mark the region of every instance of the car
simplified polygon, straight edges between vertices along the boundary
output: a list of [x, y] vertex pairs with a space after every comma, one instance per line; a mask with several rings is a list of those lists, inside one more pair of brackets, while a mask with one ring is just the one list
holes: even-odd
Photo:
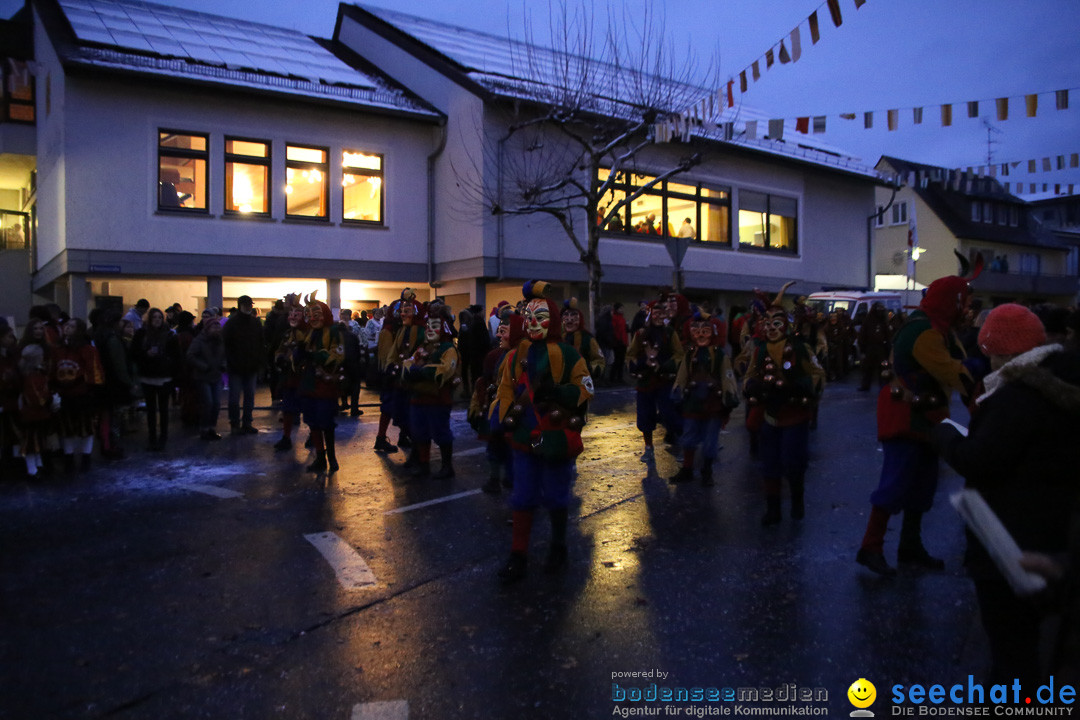
[[900, 312], [903, 308], [903, 297], [901, 293], [884, 291], [880, 292], [874, 292], [855, 290], [838, 290], [817, 292], [810, 294], [807, 299], [806, 304], [816, 312], [821, 312], [828, 316], [833, 310], [844, 309], [856, 327], [860, 326], [863, 319], [873, 303], [878, 302], [882, 303], [888, 311], [893, 313]]

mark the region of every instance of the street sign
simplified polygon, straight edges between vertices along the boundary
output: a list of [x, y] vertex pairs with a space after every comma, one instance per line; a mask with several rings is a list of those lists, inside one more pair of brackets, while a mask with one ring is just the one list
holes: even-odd
[[676, 268], [681, 268], [682, 261], [687, 251], [690, 241], [690, 237], [669, 237], [665, 239], [665, 246]]

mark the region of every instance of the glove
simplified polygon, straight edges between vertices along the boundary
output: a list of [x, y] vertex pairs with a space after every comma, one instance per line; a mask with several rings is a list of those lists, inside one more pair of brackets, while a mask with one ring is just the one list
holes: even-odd
[[670, 399], [676, 402], [680, 402], [683, 398], [684, 392], [682, 386], [674, 384], [670, 392]]

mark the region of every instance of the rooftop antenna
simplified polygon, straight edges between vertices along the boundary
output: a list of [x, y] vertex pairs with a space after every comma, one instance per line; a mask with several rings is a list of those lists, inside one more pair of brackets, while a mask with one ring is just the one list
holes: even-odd
[[999, 141], [993, 139], [993, 134], [1003, 134], [1002, 130], [992, 125], [988, 119], [984, 118], [982, 120], [987, 132], [987, 166], [993, 165], [993, 145], [1000, 144]]

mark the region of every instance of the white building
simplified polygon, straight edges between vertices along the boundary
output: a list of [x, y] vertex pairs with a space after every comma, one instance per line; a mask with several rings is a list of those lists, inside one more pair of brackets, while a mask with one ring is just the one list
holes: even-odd
[[[34, 302], [53, 300], [77, 316], [106, 303], [129, 305], [142, 296], [158, 307], [178, 301], [190, 311], [251, 295], [263, 310], [284, 293], [317, 291], [334, 306], [361, 308], [391, 301], [405, 284], [444, 296], [453, 308], [517, 298], [523, 280], [541, 278], [561, 283], [566, 293], [583, 294], [586, 270], [560, 225], [549, 217], [495, 217], [463, 184], [497, 197], [503, 171], [495, 141], [530, 78], [506, 73], [517, 43], [402, 15], [341, 4], [333, 40], [316, 40], [292, 31], [133, 0], [31, 0], [36, 121], [36, 189], [19, 209], [37, 216], [29, 251]], [[828, 286], [869, 287], [872, 283], [869, 242], [877, 174], [789, 129], [787, 138], [695, 138], [702, 162], [636, 201], [621, 221], [629, 228], [651, 211], [672, 235], [687, 217], [696, 230], [683, 264], [687, 295], [722, 303], [742, 302], [755, 286], [768, 290], [794, 278], [800, 295]], [[600, 245], [605, 300], [650, 298], [673, 278], [664, 238], [608, 228]], [[685, 143], [657, 143], [640, 155], [620, 190], [629, 193], [688, 153]]]

